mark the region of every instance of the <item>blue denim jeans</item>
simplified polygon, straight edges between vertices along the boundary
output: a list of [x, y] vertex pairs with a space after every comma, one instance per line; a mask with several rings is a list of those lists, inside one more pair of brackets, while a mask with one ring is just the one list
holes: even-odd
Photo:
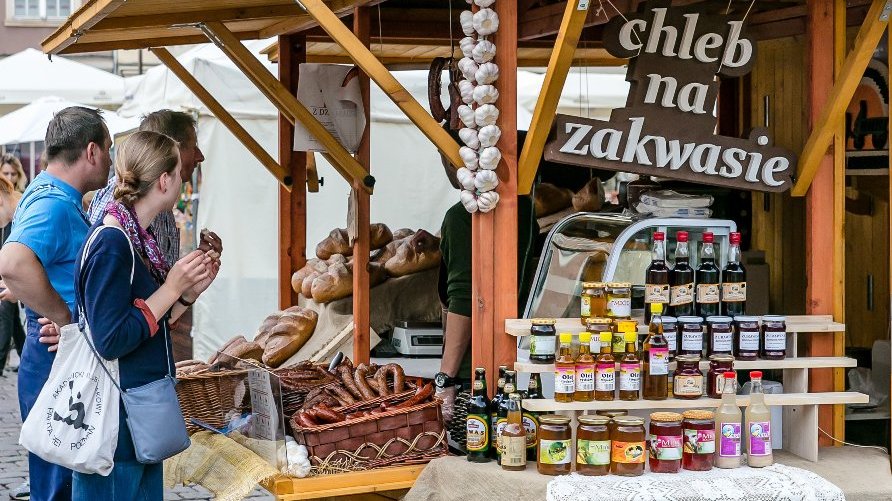
[[72, 490], [72, 501], [163, 501], [163, 464], [142, 464], [134, 460], [115, 460], [114, 466], [110, 474], [106, 477], [96, 474], [82, 474], [74, 471]]

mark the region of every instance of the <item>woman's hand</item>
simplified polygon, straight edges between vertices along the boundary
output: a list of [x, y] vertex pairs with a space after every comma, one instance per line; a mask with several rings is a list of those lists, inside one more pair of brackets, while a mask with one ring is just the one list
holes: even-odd
[[182, 295], [191, 289], [197, 284], [206, 281], [211, 275], [211, 258], [201, 251], [196, 250], [177, 261], [168, 274], [165, 284], [173, 288], [178, 295]]
[[183, 299], [188, 302], [191, 303], [195, 302], [200, 295], [213, 283], [219, 272], [221, 266], [221, 262], [218, 257], [217, 259], [207, 256], [210, 261], [208, 265], [209, 274], [205, 279], [196, 283], [188, 290], [182, 294]]

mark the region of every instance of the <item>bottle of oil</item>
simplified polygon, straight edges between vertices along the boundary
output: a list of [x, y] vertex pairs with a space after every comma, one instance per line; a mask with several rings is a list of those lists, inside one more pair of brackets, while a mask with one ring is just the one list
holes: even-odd
[[490, 403], [487, 393], [485, 373], [485, 368], [475, 368], [475, 377], [472, 388], [472, 395], [469, 405], [468, 414], [466, 420], [467, 458], [471, 462], [489, 462], [491, 459], [489, 455], [491, 420], [489, 407]]
[[616, 360], [612, 354], [611, 333], [605, 332], [601, 334], [602, 338], [602, 345], [601, 352], [596, 360], [595, 389], [594, 396], [596, 401], [611, 401], [615, 399], [615, 366]]
[[651, 303], [652, 316], [648, 336], [643, 344], [641, 357], [643, 362], [643, 400], [666, 400], [668, 396], [668, 345], [662, 330], [662, 303]]
[[751, 371], [750, 375], [752, 387], [750, 397], [750, 404], [746, 409], [745, 413], [747, 454], [747, 464], [751, 467], [765, 467], [773, 464], [773, 455], [771, 439], [770, 409], [765, 404], [762, 383], [762, 371]]
[[641, 362], [635, 347], [637, 336], [637, 332], [632, 331], [624, 333], [626, 344], [626, 352], [620, 360], [620, 370], [619, 399], [627, 401], [638, 400], [640, 396], [641, 368]]
[[555, 361], [555, 389], [554, 400], [557, 402], [572, 402], [575, 394], [575, 360], [572, 354], [572, 334], [568, 332], [560, 333], [559, 340], [560, 342], [558, 355]]
[[590, 352], [591, 332], [581, 332], [579, 335], [579, 353], [576, 359], [576, 389], [573, 400], [587, 402], [594, 400], [595, 382], [595, 359]]

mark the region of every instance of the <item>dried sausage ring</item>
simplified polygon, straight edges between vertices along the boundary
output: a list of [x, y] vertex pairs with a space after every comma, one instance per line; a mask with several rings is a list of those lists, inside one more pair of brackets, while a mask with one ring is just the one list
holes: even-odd
[[365, 364], [361, 364], [356, 367], [354, 374], [354, 381], [364, 400], [368, 400], [376, 398], [376, 395], [366, 380], [368, 371], [368, 368]]
[[397, 394], [405, 391], [405, 377], [403, 369], [400, 365], [394, 363], [390, 363], [381, 367], [378, 372], [385, 375], [390, 374], [393, 380], [393, 393]]
[[353, 397], [362, 399], [363, 397], [356, 385], [354, 379], [354, 369], [350, 366], [341, 364], [337, 369], [338, 374], [344, 387]]

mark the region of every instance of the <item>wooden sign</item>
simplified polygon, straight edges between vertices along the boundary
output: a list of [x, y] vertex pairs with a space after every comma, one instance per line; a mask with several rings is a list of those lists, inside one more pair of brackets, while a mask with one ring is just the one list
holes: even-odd
[[735, 77], [748, 73], [754, 61], [755, 43], [745, 36], [742, 21], [731, 16], [698, 11], [697, 7], [671, 8], [668, 0], [646, 2], [636, 16], [616, 16], [604, 28], [604, 46], [614, 57], [631, 58], [626, 78], [631, 84], [626, 107], [612, 111], [609, 122], [558, 114], [545, 151], [546, 160], [563, 163], [749, 190], [779, 192], [791, 188], [796, 156], [788, 150], [773, 146], [766, 129], [754, 129], [745, 139], [714, 134], [718, 122], [714, 116], [720, 76]]

